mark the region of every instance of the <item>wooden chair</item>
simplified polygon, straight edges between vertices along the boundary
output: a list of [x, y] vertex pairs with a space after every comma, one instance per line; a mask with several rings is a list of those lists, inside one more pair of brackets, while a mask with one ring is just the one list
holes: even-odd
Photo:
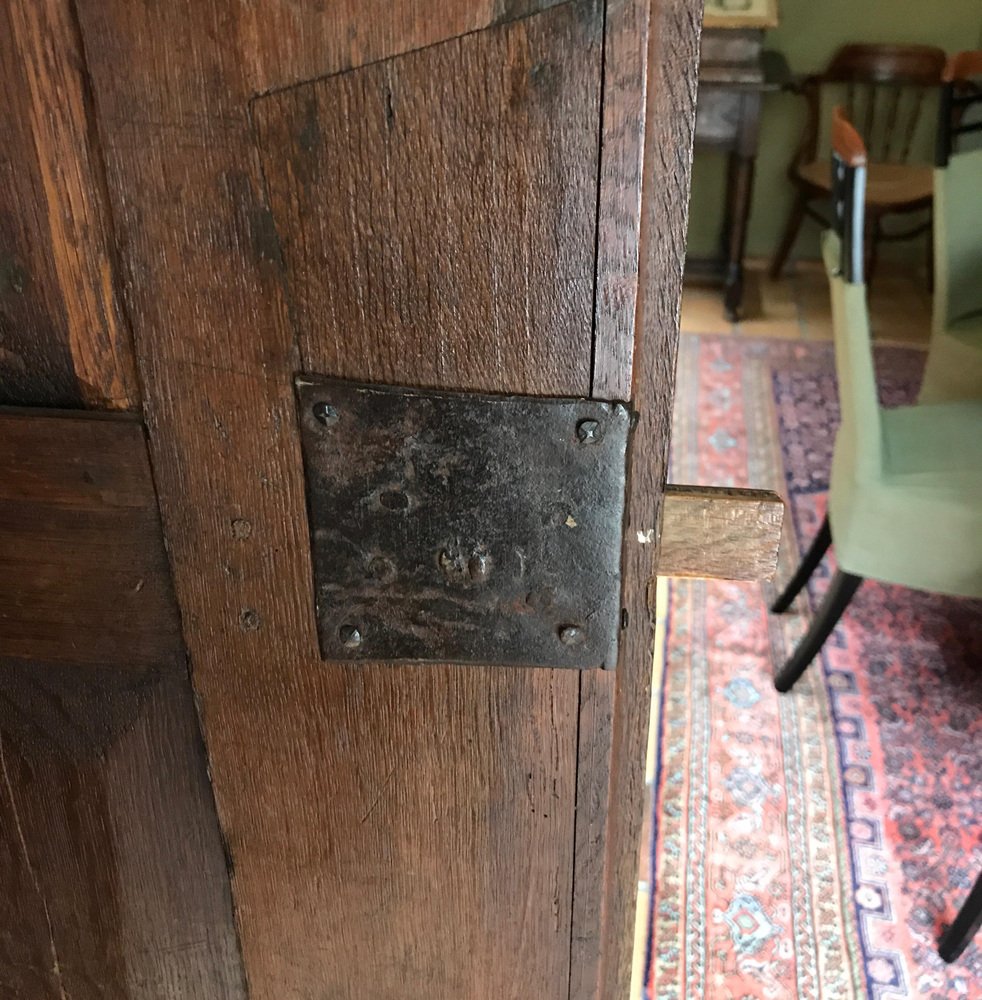
[[923, 403], [982, 398], [982, 144], [962, 142], [964, 136], [982, 131], [982, 51], [968, 51], [953, 56], [946, 65], [939, 109], [934, 177], [934, 302], [931, 339], [919, 399]]
[[871, 160], [867, 167], [866, 187], [867, 251], [867, 277], [875, 270], [879, 241], [909, 239], [930, 231], [930, 219], [898, 233], [883, 230], [883, 217], [931, 209], [933, 187], [931, 165], [910, 162], [924, 114], [927, 93], [940, 85], [946, 57], [942, 49], [919, 45], [852, 45], [841, 47], [823, 73], [807, 77], [794, 88], [807, 100], [807, 118], [801, 141], [787, 173], [796, 190], [782, 238], [771, 264], [770, 277], [779, 278], [807, 214], [826, 226], [831, 222], [813, 204], [818, 201], [828, 204], [832, 188], [827, 152], [819, 147], [830, 96], [837, 95], [844, 101], [850, 121], [861, 122]]

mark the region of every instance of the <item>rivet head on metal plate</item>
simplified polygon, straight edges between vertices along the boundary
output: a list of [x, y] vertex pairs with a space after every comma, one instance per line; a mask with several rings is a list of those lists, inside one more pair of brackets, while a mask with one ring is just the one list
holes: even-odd
[[369, 385], [303, 374], [296, 381], [312, 543], [316, 611], [323, 658], [341, 660], [445, 662], [581, 668], [614, 666], [621, 620], [620, 567], [629, 412], [622, 404], [589, 400], [483, 395]]

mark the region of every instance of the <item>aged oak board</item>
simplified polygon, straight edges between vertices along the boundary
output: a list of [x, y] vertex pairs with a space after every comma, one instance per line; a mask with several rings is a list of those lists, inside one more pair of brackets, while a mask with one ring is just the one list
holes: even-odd
[[0, 996], [36, 1000], [115, 998], [126, 1000], [244, 998], [244, 982], [233, 923], [227, 870], [205, 765], [141, 423], [130, 416], [0, 408], [0, 886]]
[[[346, 667], [320, 661], [308, 594], [311, 576], [291, 378], [297, 370], [413, 384], [588, 395], [602, 11], [574, 3], [447, 41], [397, 33], [403, 5], [308, 15], [321, 44], [313, 82], [251, 101], [266, 58], [276, 4], [260, 3], [241, 21], [220, 4], [195, 5], [194, 12], [101, 3], [80, 5], [83, 36], [101, 41], [87, 48], [117, 221], [133, 278], [129, 296], [161, 504], [202, 714], [219, 812], [234, 864], [233, 891], [245, 965], [253, 997], [362, 996], [367, 980], [378, 997], [565, 995], [568, 984], [578, 685], [571, 672], [490, 668]], [[492, 196], [498, 168], [536, 156], [504, 196], [484, 199], [451, 164], [467, 155]], [[286, 183], [315, 192], [332, 176], [359, 189], [323, 201], [296, 226]], [[555, 291], [573, 341], [549, 351], [549, 297]], [[374, 63], [336, 73], [366, 60], [347, 41], [372, 26]], [[456, 306], [437, 294], [442, 266], [456, 269]], [[542, 240], [541, 279], [524, 266], [527, 240]], [[454, 256], [436, 259], [436, 224], [443, 225]], [[319, 132], [328, 138], [322, 160], [303, 150]], [[445, 87], [450, 111], [417, 95]], [[468, 115], [495, 127], [462, 136]], [[400, 299], [408, 275], [418, 276], [414, 301]], [[521, 321], [527, 309], [548, 321], [541, 328]], [[487, 335], [504, 308], [500, 343]], [[320, 287], [307, 278], [311, 265], [325, 275]], [[440, 201], [444, 216], [419, 215]], [[380, 168], [388, 155], [399, 177]]]

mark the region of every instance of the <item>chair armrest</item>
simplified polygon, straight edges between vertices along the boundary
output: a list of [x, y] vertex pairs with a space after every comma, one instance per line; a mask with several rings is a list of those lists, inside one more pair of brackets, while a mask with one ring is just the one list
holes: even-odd
[[784, 89], [788, 92], [803, 97], [807, 105], [807, 111], [800, 138], [789, 166], [789, 175], [793, 175], [797, 167], [814, 159], [817, 152], [820, 108], [819, 87], [823, 78], [817, 74], [793, 75]]

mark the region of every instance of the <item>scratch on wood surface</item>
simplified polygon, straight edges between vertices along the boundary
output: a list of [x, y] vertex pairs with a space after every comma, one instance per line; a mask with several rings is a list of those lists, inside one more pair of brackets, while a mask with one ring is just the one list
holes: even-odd
[[61, 1000], [70, 1000], [64, 988], [60, 965], [54, 938], [53, 928], [47, 903], [34, 867], [31, 860], [19, 815], [6, 761], [3, 737], [0, 732], [0, 766], [24, 860], [36, 893], [41, 903], [48, 933], [52, 964], [52, 971], [56, 980]]
[[393, 765], [380, 787], [367, 811], [362, 817], [359, 824], [362, 825], [367, 821], [378, 805], [382, 797], [396, 770], [398, 765]]

